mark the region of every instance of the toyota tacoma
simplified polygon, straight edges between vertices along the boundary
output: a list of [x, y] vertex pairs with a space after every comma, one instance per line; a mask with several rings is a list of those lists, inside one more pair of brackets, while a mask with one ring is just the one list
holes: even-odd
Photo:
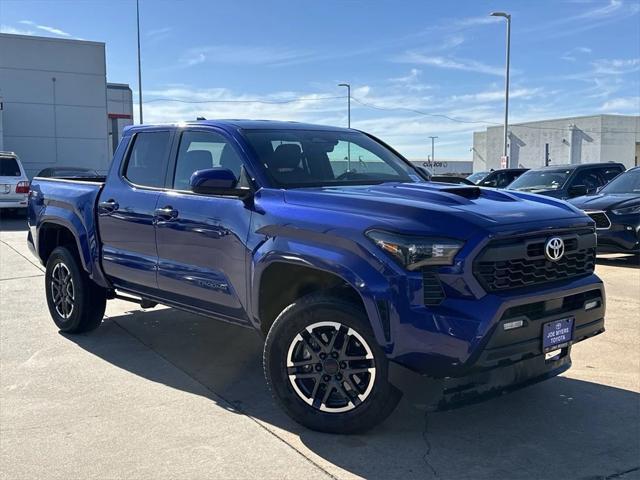
[[158, 303], [257, 330], [264, 336], [264, 374], [275, 399], [289, 416], [313, 430], [343, 433], [361, 431], [386, 418], [401, 396], [392, 379], [395, 369], [409, 370], [444, 381], [441, 403], [451, 405], [516, 388], [557, 375], [571, 367], [571, 345], [604, 331], [605, 297], [602, 281], [594, 274], [596, 239], [594, 221], [580, 210], [560, 200], [528, 193], [428, 182], [423, 173], [385, 143], [361, 131], [288, 122], [230, 120], [127, 127], [106, 177], [34, 178], [28, 201], [29, 247], [46, 268], [46, 296], [51, 316], [61, 332], [85, 332], [100, 326], [108, 299], [123, 298], [149, 308]]

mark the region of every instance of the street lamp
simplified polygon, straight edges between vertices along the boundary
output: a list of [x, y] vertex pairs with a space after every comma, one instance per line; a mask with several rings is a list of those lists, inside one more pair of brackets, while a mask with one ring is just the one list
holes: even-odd
[[[337, 85], [341, 87], [346, 87], [348, 92], [348, 128], [352, 127], [351, 126], [350, 124], [351, 122], [351, 112], [350, 101], [351, 97], [350, 93], [351, 85], [347, 83], [342, 83]], [[347, 143], [348, 149], [348, 163], [347, 172], [351, 171], [350, 166], [350, 142]]]
[[[437, 136], [431, 136], [429, 137], [431, 140], [431, 161], [433, 162], [435, 161], [434, 152], [434, 140], [438, 138]], [[434, 167], [435, 169], [435, 164]]]
[[337, 85], [341, 87], [346, 87], [348, 92], [348, 128], [350, 128], [351, 115], [350, 98], [351, 98], [350, 91], [351, 87], [350, 84], [346, 83], [341, 83]]
[[507, 152], [508, 140], [508, 117], [509, 95], [509, 81], [510, 59], [510, 42], [511, 20], [511, 15], [504, 12], [494, 12], [489, 15], [497, 17], [504, 17], [507, 21], [506, 44], [506, 57], [505, 80], [505, 110], [503, 155], [506, 160], [508, 156]]
[[138, 79], [139, 101], [139, 114], [140, 124], [144, 123], [143, 122], [142, 97], [141, 63], [140, 40], [140, 31], [139, 8], [139, 0], [136, 0], [136, 9], [137, 31], [137, 50], [138, 72]]

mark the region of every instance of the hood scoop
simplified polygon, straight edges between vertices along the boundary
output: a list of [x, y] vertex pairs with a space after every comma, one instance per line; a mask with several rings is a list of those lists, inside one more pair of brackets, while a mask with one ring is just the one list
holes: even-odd
[[467, 186], [461, 187], [453, 187], [441, 189], [440, 191], [456, 195], [463, 197], [467, 199], [475, 199], [479, 198], [481, 194], [481, 190], [479, 187]]

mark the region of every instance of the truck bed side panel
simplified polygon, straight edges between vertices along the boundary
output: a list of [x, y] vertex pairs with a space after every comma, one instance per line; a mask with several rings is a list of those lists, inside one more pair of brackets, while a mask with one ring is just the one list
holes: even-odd
[[46, 179], [37, 177], [32, 181], [28, 212], [30, 229], [30, 233], [36, 254], [45, 263], [42, 255], [44, 246], [40, 245], [42, 228], [49, 224], [56, 224], [67, 228], [74, 236], [83, 266], [91, 278], [102, 286], [108, 286], [100, 266], [100, 250], [95, 218], [95, 208], [103, 183], [55, 179]]

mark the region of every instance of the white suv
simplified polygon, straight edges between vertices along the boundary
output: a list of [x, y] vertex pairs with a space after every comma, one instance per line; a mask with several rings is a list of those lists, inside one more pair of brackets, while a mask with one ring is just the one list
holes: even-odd
[[27, 199], [30, 186], [30, 182], [18, 157], [14, 152], [0, 152], [0, 209], [25, 209], [27, 206]]

